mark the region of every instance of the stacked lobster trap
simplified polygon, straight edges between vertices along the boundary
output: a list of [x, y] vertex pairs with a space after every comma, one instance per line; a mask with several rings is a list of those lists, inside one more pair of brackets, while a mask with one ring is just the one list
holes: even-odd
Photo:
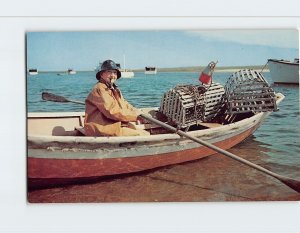
[[162, 99], [159, 111], [168, 117], [168, 121], [174, 124], [179, 128], [184, 128], [198, 123], [199, 122], [207, 122], [215, 116], [219, 110], [223, 102], [222, 101], [225, 92], [224, 88], [221, 84], [217, 83], [212, 83], [208, 90], [207, 87], [203, 85], [179, 85], [165, 93]]
[[248, 69], [246, 70], [241, 70], [232, 74], [228, 79], [225, 85], [225, 87], [218, 83], [213, 83], [209, 86], [201, 85], [179, 85], [171, 89], [164, 94], [160, 105], [159, 112], [165, 115], [170, 123], [175, 125], [179, 128], [185, 128], [203, 122], [213, 122], [226, 123], [230, 122], [238, 116], [242, 116], [242, 114], [251, 112], [253, 113], [271, 111], [276, 111], [277, 109], [275, 94], [273, 90], [269, 85], [261, 73]]
[[226, 113], [230, 115], [242, 113], [253, 112], [259, 112], [276, 111], [277, 109], [275, 94], [273, 89], [269, 85], [261, 73], [250, 69], [245, 69], [234, 73], [229, 77], [225, 85], [225, 92], [224, 99], [226, 107]]

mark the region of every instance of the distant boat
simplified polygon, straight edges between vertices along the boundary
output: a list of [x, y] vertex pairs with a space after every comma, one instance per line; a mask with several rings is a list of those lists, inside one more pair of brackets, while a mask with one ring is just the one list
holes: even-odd
[[282, 60], [272, 59], [268, 59], [268, 64], [272, 80], [276, 83], [289, 84], [299, 84], [299, 60], [297, 57], [293, 62], [281, 59]]
[[121, 72], [121, 77], [126, 78], [130, 78], [134, 77], [134, 72], [130, 71], [131, 70], [121, 69], [121, 67], [120, 63], [116, 63], [117, 67], [118, 67], [120, 72]]
[[118, 62], [116, 65], [119, 67], [119, 71], [121, 72], [121, 77], [126, 78], [130, 78], [134, 77], [134, 72], [125, 68], [125, 55], [123, 55], [123, 70]]
[[29, 69], [28, 71], [29, 75], [37, 75], [38, 74], [38, 70], [36, 69]]
[[145, 74], [156, 74], [157, 72], [157, 68], [155, 67], [145, 67]]
[[70, 68], [69, 68], [67, 72], [69, 73], [67, 74], [76, 74], [76, 71]]
[[121, 71], [121, 77], [126, 78], [130, 78], [134, 77], [134, 72], [129, 70], [123, 69], [119, 70]]

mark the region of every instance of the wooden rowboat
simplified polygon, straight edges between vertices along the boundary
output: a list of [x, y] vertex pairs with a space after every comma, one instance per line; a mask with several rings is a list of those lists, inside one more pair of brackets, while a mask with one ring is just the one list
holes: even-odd
[[[105, 137], [87, 137], [82, 134], [82, 128], [84, 120], [84, 113], [80, 112], [72, 112], [48, 113], [28, 113], [28, 177], [30, 180], [39, 179], [71, 179], [106, 176], [136, 172], [140, 171], [198, 159], [217, 153], [215, 151], [188, 139], [181, 137], [174, 133], [169, 133], [164, 129], [152, 124], [140, 125], [136, 127], [143, 127], [151, 132], [150, 136]], [[260, 112], [262, 113], [240, 114], [242, 116], [230, 123], [219, 124], [215, 123], [201, 123], [195, 128], [192, 127], [188, 134], [206, 141], [226, 150], [238, 144], [251, 135], [259, 127], [270, 112]], [[144, 109], [142, 110], [155, 118], [160, 118], [156, 109]], [[276, 99], [277, 105], [285, 98], [282, 94], [276, 93]]]

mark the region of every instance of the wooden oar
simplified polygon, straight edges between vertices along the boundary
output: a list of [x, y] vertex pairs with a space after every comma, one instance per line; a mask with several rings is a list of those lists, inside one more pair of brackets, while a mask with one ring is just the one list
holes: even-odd
[[[160, 126], [172, 132], [176, 133], [181, 136], [183, 136], [191, 140], [209, 148], [215, 151], [233, 159], [257, 170], [258, 170], [275, 178], [291, 188], [299, 193], [300, 193], [300, 181], [296, 180], [277, 174], [251, 162], [220, 148], [212, 144], [195, 137], [188, 134], [171, 126], [151, 117], [151, 116], [145, 114], [141, 114], [140, 116], [145, 119], [152, 123]], [[55, 95], [51, 93], [43, 92], [42, 95], [42, 99], [47, 101], [62, 102], [70, 102], [80, 104], [86, 104], [83, 102], [66, 99], [65, 97]]]
[[65, 102], [63, 103], [71, 102], [73, 103], [85, 105], [85, 103], [80, 101], [72, 100], [70, 100], [64, 97], [56, 95], [51, 93], [45, 92], [43, 92], [42, 95], [42, 99], [47, 101], [58, 102]]

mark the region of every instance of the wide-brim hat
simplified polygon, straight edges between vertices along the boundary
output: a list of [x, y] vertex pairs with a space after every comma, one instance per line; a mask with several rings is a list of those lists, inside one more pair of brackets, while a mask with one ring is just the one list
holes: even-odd
[[121, 76], [121, 71], [120, 73], [119, 68], [114, 61], [110, 60], [107, 60], [103, 62], [100, 69], [99, 68], [96, 74], [96, 78], [99, 80], [100, 80], [102, 72], [106, 71], [107, 70], [116, 70], [117, 72], [117, 78], [118, 80]]

